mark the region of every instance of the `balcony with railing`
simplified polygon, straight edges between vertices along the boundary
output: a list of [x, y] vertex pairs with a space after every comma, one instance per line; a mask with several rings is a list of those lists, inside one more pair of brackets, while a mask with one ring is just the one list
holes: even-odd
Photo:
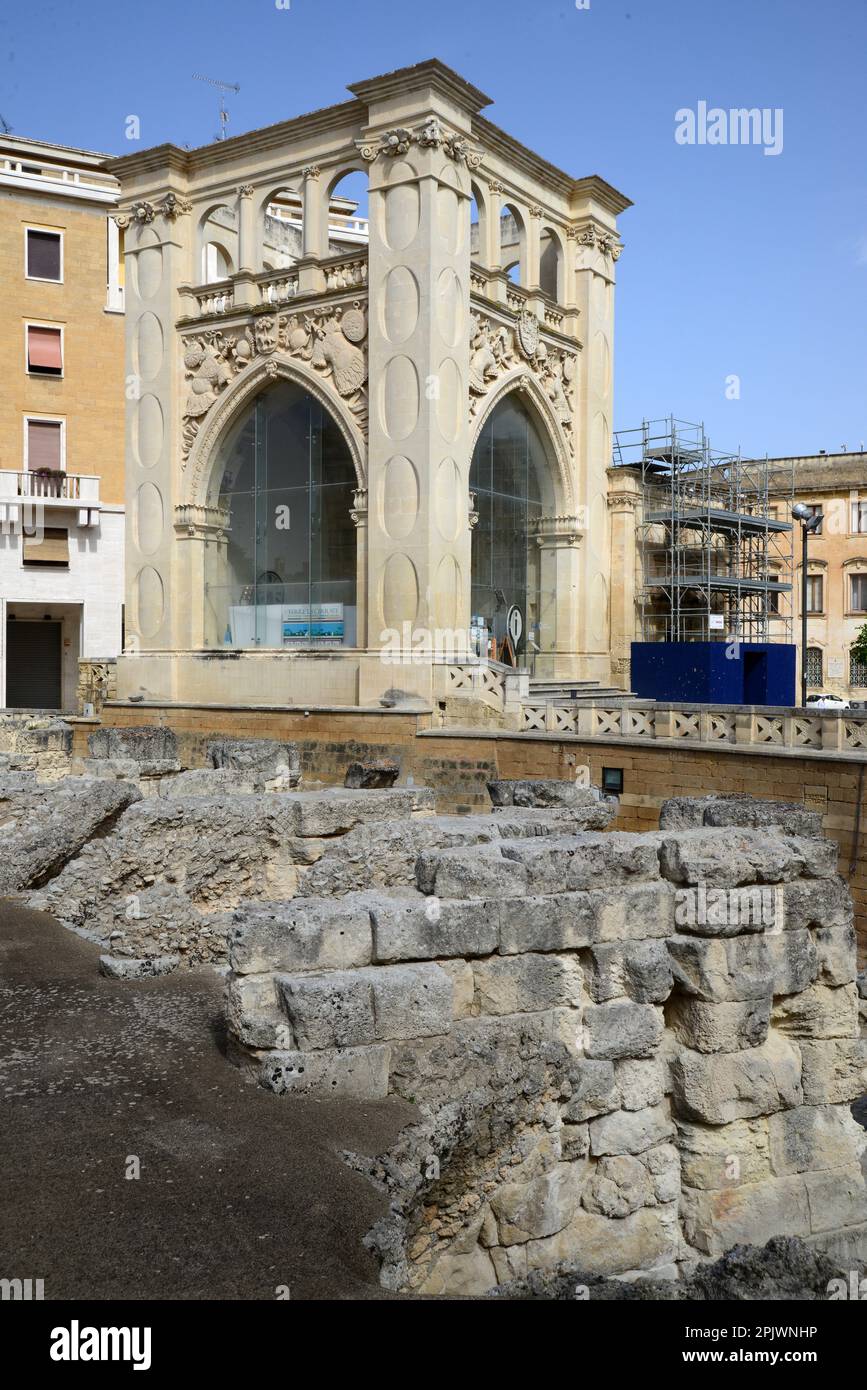
[[63, 470], [39, 469], [35, 470], [0, 470], [0, 505], [24, 502], [34, 502], [50, 507], [70, 507], [98, 509], [100, 504], [100, 476], [68, 473]]

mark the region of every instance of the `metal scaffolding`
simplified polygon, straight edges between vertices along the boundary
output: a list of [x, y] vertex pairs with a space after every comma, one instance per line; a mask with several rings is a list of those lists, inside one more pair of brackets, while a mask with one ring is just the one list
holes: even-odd
[[640, 428], [615, 433], [613, 466], [632, 469], [641, 479], [641, 503], [638, 524], [640, 576], [638, 588], [642, 641], [702, 641], [787, 642], [791, 640], [793, 567], [791, 505], [794, 492], [794, 469], [788, 490], [777, 468], [770, 488], [768, 459], [750, 460], [712, 449], [703, 426], [671, 417], [643, 422]]

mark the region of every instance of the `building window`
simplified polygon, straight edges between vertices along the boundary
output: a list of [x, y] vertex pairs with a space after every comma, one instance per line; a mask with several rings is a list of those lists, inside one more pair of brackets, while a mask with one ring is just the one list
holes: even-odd
[[863, 687], [867, 686], [867, 662], [858, 658], [850, 653], [849, 664], [849, 685], [855, 687]]
[[38, 325], [28, 324], [26, 328], [27, 340], [27, 369], [30, 374], [60, 377], [63, 372], [63, 340], [62, 329]]
[[824, 576], [820, 574], [807, 576], [807, 614], [820, 614], [824, 611], [823, 592]]
[[62, 471], [65, 465], [65, 450], [64, 427], [62, 421], [31, 418], [25, 418], [24, 462], [26, 471], [44, 473], [56, 473]]
[[63, 242], [61, 233], [28, 227], [25, 232], [26, 244], [26, 277], [30, 279], [58, 282], [63, 280]]
[[53, 567], [69, 567], [69, 530], [64, 527], [46, 527], [29, 537], [25, 532], [23, 540], [23, 565], [49, 565]]
[[850, 575], [850, 612], [867, 612], [867, 573]]
[[821, 687], [823, 680], [823, 657], [821, 649], [814, 647], [808, 647], [806, 654], [806, 677], [808, 686], [815, 687]]
[[856, 499], [851, 501], [850, 506], [850, 530], [851, 534], [867, 534], [867, 499], [864, 500]]

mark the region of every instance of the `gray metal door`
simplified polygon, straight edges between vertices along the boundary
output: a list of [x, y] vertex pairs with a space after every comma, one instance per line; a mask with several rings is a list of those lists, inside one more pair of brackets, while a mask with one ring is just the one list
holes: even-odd
[[7, 708], [61, 709], [61, 667], [62, 645], [60, 622], [13, 619], [7, 620], [6, 631]]

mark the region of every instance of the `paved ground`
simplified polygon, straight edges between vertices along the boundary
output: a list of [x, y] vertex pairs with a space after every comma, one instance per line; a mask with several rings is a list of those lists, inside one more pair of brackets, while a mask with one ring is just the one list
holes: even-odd
[[[0, 1277], [43, 1278], [46, 1298], [274, 1299], [276, 1286], [288, 1284], [291, 1298], [365, 1298], [382, 1296], [374, 1263], [360, 1239], [386, 1207], [370, 1183], [343, 1164], [338, 1151], [381, 1152], [415, 1112], [399, 1100], [365, 1103], [296, 1101], [276, 1097], [248, 1083], [222, 1056], [221, 981], [209, 970], [135, 983], [110, 981], [97, 974], [98, 950], [43, 915], [0, 901]], [[125, 1179], [127, 1157], [141, 1159], [141, 1179]]]

